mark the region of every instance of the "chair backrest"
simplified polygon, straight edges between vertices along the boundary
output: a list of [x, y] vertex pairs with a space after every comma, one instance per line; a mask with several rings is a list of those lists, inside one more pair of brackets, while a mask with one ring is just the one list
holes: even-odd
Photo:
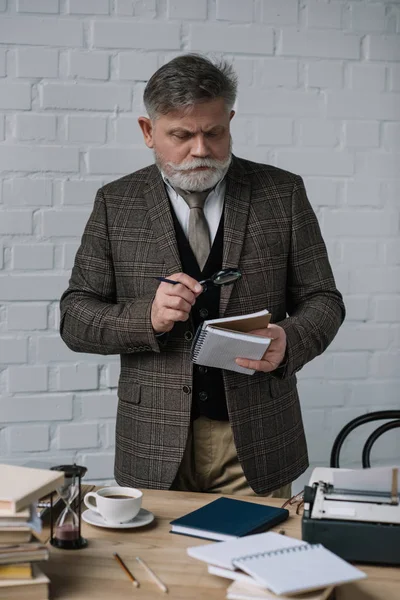
[[362, 453], [362, 464], [363, 468], [370, 468], [370, 454], [373, 445], [380, 436], [387, 431], [395, 428], [400, 427], [400, 410], [383, 410], [369, 413], [359, 416], [352, 420], [341, 429], [334, 442], [332, 448], [330, 460], [330, 467], [339, 468], [339, 458], [341, 449], [346, 438], [354, 429], [360, 426], [373, 421], [388, 419], [396, 419], [386, 423], [375, 429], [365, 442]]

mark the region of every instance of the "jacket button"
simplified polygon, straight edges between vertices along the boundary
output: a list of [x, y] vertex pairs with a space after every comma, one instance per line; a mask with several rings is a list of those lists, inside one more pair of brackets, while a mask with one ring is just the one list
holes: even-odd
[[190, 386], [184, 385], [182, 389], [185, 394], [190, 394], [191, 392], [191, 388]]
[[202, 308], [199, 313], [201, 317], [202, 318], [206, 318], [209, 314], [208, 310], [206, 308]]
[[184, 335], [185, 340], [187, 341], [191, 341], [193, 339], [193, 335], [191, 331], [186, 331]]
[[199, 366], [198, 369], [199, 373], [203, 374], [207, 373], [208, 370], [207, 367], [203, 366]]
[[207, 401], [208, 397], [208, 396], [207, 392], [203, 391], [202, 390], [199, 394], [199, 397], [200, 401], [204, 402]]

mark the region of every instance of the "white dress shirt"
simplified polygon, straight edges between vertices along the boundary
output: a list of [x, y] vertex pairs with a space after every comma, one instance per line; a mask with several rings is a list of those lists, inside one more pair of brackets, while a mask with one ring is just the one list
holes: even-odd
[[[211, 191], [206, 199], [204, 206], [204, 214], [208, 224], [210, 234], [211, 246], [215, 238], [218, 228], [223, 210], [226, 185], [225, 176]], [[174, 212], [187, 238], [188, 237], [189, 217], [190, 208], [186, 202], [175, 190], [170, 184], [164, 174], [162, 174]]]

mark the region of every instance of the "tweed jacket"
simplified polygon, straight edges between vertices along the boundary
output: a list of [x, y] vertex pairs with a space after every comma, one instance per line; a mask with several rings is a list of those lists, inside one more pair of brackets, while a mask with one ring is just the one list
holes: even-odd
[[[158, 285], [157, 276], [168, 276], [182, 270], [167, 193], [158, 167], [152, 165], [104, 186], [99, 190], [76, 257], [69, 285], [61, 300], [61, 335], [66, 344], [75, 351], [104, 354], [121, 354], [116, 427], [115, 477], [120, 485], [144, 488], [169, 489], [182, 459], [189, 429], [192, 398], [192, 363], [190, 359], [191, 343], [185, 333], [194, 328], [191, 321], [177, 323], [165, 339], [156, 337], [151, 324], [151, 307]], [[220, 317], [239, 315], [267, 308], [272, 314], [272, 321], [281, 325], [287, 333], [286, 367], [273, 373], [256, 372], [253, 376], [223, 370], [227, 405], [238, 457], [248, 481], [256, 493], [263, 494], [287, 484], [299, 476], [308, 466], [307, 450], [296, 383], [296, 372], [330, 345], [345, 315], [342, 298], [336, 287], [317, 220], [308, 200], [301, 177], [277, 168], [233, 157], [226, 179], [224, 217], [223, 268], [239, 267], [243, 276], [234, 285], [221, 288]]]

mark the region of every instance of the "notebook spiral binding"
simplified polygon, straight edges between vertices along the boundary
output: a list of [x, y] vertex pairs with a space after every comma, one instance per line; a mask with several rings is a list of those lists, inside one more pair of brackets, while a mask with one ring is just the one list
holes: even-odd
[[236, 562], [240, 562], [256, 558], [267, 556], [275, 556], [289, 553], [302, 552], [312, 550], [323, 546], [320, 544], [305, 544], [303, 545], [284, 548], [272, 551], [260, 552], [240, 557], [233, 560]]
[[200, 326], [199, 327], [193, 340], [191, 351], [191, 356], [192, 362], [196, 363], [200, 352], [203, 345], [207, 336], [207, 331]]

